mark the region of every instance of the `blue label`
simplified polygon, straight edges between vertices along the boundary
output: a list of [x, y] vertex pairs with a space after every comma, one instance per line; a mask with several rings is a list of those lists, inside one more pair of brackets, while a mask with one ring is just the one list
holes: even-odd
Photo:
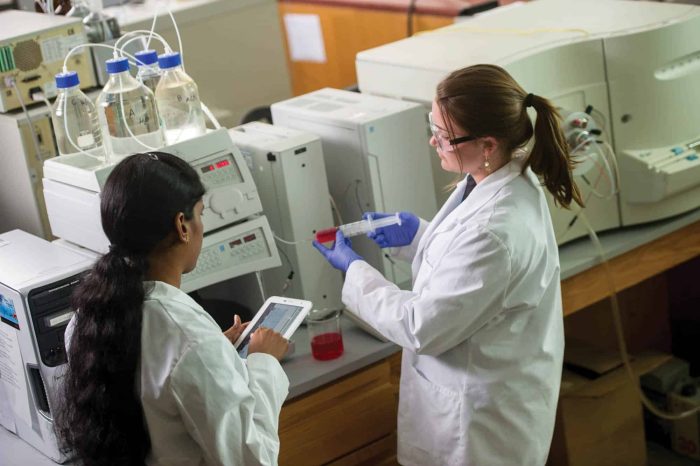
[[12, 301], [8, 298], [1, 294], [0, 295], [0, 320], [5, 323], [15, 328], [19, 329], [19, 325], [14, 305]]

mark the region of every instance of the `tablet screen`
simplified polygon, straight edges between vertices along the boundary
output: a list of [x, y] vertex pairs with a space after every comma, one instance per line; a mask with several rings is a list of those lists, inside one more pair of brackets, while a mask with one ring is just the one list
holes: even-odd
[[238, 351], [242, 358], [246, 358], [248, 353], [248, 346], [250, 341], [250, 337], [255, 330], [260, 327], [269, 328], [283, 335], [304, 308], [300, 306], [272, 302], [266, 308], [260, 318], [239, 346]]

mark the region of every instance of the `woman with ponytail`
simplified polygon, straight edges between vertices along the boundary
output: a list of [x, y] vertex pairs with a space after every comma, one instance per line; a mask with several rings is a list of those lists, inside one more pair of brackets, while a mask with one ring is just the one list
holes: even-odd
[[204, 189], [196, 172], [185, 162], [170, 154], [157, 152], [130, 156], [116, 166], [106, 182], [101, 199], [101, 224], [110, 243], [109, 252], [100, 258], [75, 291], [73, 305], [77, 312], [66, 333], [68, 363], [63, 386], [63, 397], [55, 421], [57, 435], [64, 450], [85, 465], [191, 465], [276, 464], [279, 445], [277, 430], [279, 411], [288, 391], [288, 380], [279, 363], [289, 344], [282, 336], [264, 328], [252, 334], [247, 365], [243, 363], [232, 344], [245, 327], [238, 322], [224, 335], [213, 319], [179, 288], [182, 274], [194, 270], [203, 240], [202, 214]]
[[[437, 150], [442, 168], [463, 178], [430, 224], [408, 212], [401, 212], [402, 224], [381, 228], [369, 235], [381, 248], [397, 248], [389, 251], [397, 257], [412, 261], [413, 290], [401, 290], [359, 257], [339, 231], [333, 249], [314, 244], [333, 266], [346, 272], [342, 296], [347, 308], [403, 349], [398, 422], [398, 461], [405, 465], [544, 465], [552, 436], [560, 383], [564, 343], [558, 250], [542, 185], [562, 207], [583, 203], [572, 176], [572, 165], [554, 106], [542, 97], [527, 93], [503, 68], [491, 65], [476, 65], [450, 73], [439, 85], [430, 116], [431, 143]], [[534, 126], [527, 112], [530, 108], [536, 116]], [[387, 215], [369, 212], [374, 218]]]

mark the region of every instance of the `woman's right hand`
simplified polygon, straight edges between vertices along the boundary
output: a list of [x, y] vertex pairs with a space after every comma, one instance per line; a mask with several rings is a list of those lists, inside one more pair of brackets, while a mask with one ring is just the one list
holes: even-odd
[[280, 334], [268, 328], [260, 327], [251, 334], [248, 353], [264, 353], [269, 354], [276, 358], [278, 361], [282, 359], [288, 350], [289, 346], [289, 342]]

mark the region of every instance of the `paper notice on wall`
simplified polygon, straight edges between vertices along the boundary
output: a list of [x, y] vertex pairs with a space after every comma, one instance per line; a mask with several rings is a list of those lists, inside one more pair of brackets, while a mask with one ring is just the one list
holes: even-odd
[[291, 60], [297, 62], [305, 62], [326, 63], [326, 56], [323, 35], [320, 19], [318, 15], [310, 14], [284, 14], [284, 21], [288, 45]]

